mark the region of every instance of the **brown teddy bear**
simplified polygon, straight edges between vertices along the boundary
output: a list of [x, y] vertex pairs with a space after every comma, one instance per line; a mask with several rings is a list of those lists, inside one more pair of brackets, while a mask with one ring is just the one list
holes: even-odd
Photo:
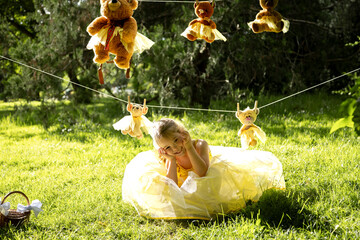
[[285, 33], [289, 30], [289, 26], [290, 24], [288, 20], [283, 19], [282, 15], [278, 12], [273, 9], [278, 5], [278, 0], [259, 0], [260, 4], [263, 9], [256, 15], [256, 19], [248, 24], [254, 33], [260, 33], [265, 31], [269, 32], [273, 32], [277, 33], [281, 32]]
[[213, 14], [215, 6], [215, 2], [213, 0], [212, 3], [206, 1], [202, 2], [196, 1], [194, 5], [195, 13], [198, 17], [198, 18], [191, 21], [185, 31], [181, 35], [185, 37], [191, 41], [194, 41], [198, 39], [204, 39], [206, 42], [211, 43], [215, 40], [221, 40], [226, 41], [226, 39], [216, 28], [216, 24], [210, 18]]
[[239, 104], [237, 104], [237, 111], [235, 115], [240, 121], [243, 125], [239, 131], [237, 135], [241, 137], [241, 144], [243, 149], [247, 149], [250, 146], [254, 146], [257, 144], [257, 140], [255, 139], [255, 135], [263, 144], [266, 140], [266, 135], [259, 127], [254, 124], [253, 124], [256, 120], [258, 113], [259, 115], [259, 110], [257, 107], [257, 101], [255, 101], [255, 105], [253, 109], [250, 109], [248, 106], [245, 110], [241, 111], [239, 108]]
[[131, 116], [127, 116], [123, 117], [120, 121], [116, 122], [113, 126], [115, 130], [121, 130], [122, 134], [126, 135], [127, 134], [128, 134], [132, 137], [136, 137], [140, 140], [143, 136], [143, 132], [147, 134], [149, 133], [149, 129], [153, 128], [152, 127], [152, 123], [144, 116], [142, 115], [146, 115], [148, 110], [148, 107], [146, 107], [146, 99], [144, 99], [144, 103], [143, 106], [142, 106], [138, 104], [132, 104], [130, 101], [130, 96], [128, 96], [128, 98], [127, 111], [130, 112]]
[[101, 9], [100, 11], [102, 16], [97, 18], [87, 27], [87, 31], [92, 37], [87, 47], [89, 49], [93, 49], [95, 54], [94, 61], [96, 63], [102, 64], [106, 62], [110, 59], [109, 53], [115, 54], [114, 62], [118, 68], [127, 69], [130, 67], [130, 60], [134, 52], [140, 52], [151, 47], [154, 42], [137, 32], [137, 21], [132, 17], [133, 11], [137, 8], [138, 4], [137, 0], [100, 0], [101, 5]]

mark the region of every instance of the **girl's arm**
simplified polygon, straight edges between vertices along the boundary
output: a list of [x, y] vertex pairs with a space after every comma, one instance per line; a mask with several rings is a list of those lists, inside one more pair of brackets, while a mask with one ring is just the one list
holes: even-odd
[[198, 140], [197, 146], [196, 146], [199, 152], [198, 153], [192, 143], [191, 138], [188, 132], [186, 131], [182, 133], [184, 138], [183, 143], [183, 144], [186, 149], [193, 168], [195, 173], [196, 173], [201, 177], [205, 176], [207, 172], [209, 165], [209, 148], [207, 142], [204, 140]]
[[177, 173], [177, 169], [176, 158], [171, 156], [167, 154], [166, 153], [161, 147], [159, 150], [159, 153], [160, 155], [165, 157], [166, 158], [166, 162], [165, 164], [167, 171], [166, 177], [167, 177], [173, 180], [176, 184], [177, 186], [178, 182]]

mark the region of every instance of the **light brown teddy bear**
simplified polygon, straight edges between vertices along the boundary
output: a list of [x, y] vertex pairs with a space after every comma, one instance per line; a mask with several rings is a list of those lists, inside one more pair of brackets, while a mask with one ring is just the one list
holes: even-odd
[[126, 135], [127, 134], [128, 134], [132, 137], [136, 137], [140, 140], [143, 136], [143, 132], [147, 134], [149, 133], [149, 129], [153, 128], [152, 127], [152, 123], [144, 116], [142, 115], [146, 115], [148, 110], [148, 107], [146, 107], [146, 99], [144, 99], [144, 103], [143, 106], [142, 106], [138, 104], [132, 104], [130, 101], [130, 96], [128, 96], [128, 98], [127, 111], [130, 112], [131, 116], [127, 116], [123, 117], [120, 121], [116, 122], [113, 126], [115, 130], [121, 130], [122, 134]]
[[273, 9], [278, 5], [278, 0], [259, 0], [260, 4], [263, 9], [256, 15], [256, 19], [248, 24], [254, 33], [260, 33], [265, 31], [269, 32], [273, 32], [277, 33], [281, 32], [285, 33], [289, 30], [289, 26], [290, 24], [288, 20], [283, 19], [282, 15], [278, 12]]
[[[110, 59], [109, 53], [115, 54], [114, 62], [118, 68], [129, 69], [131, 57], [135, 51], [140, 53], [149, 48], [155, 43], [143, 35], [137, 32], [137, 21], [132, 17], [133, 11], [137, 8], [138, 4], [137, 0], [100, 0], [101, 5], [101, 9], [100, 11], [102, 16], [97, 18], [87, 27], [87, 31], [92, 37], [87, 46], [88, 49], [93, 49], [95, 54], [93, 61], [96, 63], [102, 64], [106, 62]], [[101, 66], [100, 65], [99, 73], [100, 83], [103, 83], [101, 78], [102, 78]]]
[[253, 109], [250, 109], [248, 106], [245, 110], [241, 111], [239, 108], [239, 104], [237, 104], [237, 111], [235, 115], [240, 121], [243, 125], [239, 131], [237, 135], [241, 137], [241, 144], [243, 149], [247, 149], [250, 146], [254, 146], [257, 144], [257, 140], [254, 138], [257, 137], [263, 144], [266, 140], [266, 135], [259, 127], [254, 124], [253, 124], [256, 120], [258, 113], [259, 115], [259, 110], [257, 107], [257, 101], [255, 101], [255, 105]]
[[216, 24], [210, 18], [213, 14], [215, 6], [215, 2], [213, 0], [212, 3], [206, 1], [202, 2], [196, 1], [194, 5], [195, 13], [198, 17], [198, 18], [191, 21], [189, 25], [181, 35], [185, 37], [190, 41], [194, 41], [198, 39], [204, 39], [206, 42], [211, 43], [215, 40], [221, 40], [226, 41], [226, 39], [216, 28]]
[[101, 5], [101, 9], [100, 11], [102, 16], [97, 18], [93, 21], [90, 24], [87, 28], [87, 32], [92, 36], [98, 36], [96, 43], [92, 47], [95, 53], [94, 62], [102, 64], [110, 59], [109, 53], [116, 55], [114, 62], [120, 68], [127, 69], [129, 66], [130, 60], [134, 50], [135, 39], [137, 32], [137, 21], [132, 16], [134, 11], [137, 7], [139, 3], [135, 0], [100, 0]]

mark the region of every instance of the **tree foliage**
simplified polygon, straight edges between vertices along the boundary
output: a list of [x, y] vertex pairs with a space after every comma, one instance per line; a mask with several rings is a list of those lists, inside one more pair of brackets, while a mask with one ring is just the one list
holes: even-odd
[[[260, 9], [258, 1], [225, 0], [216, 2], [215, 12], [212, 18], [217, 25], [218, 30], [227, 38], [227, 42], [219, 41], [209, 44], [202, 41], [191, 42], [180, 35], [195, 16], [193, 4], [180, 3], [140, 2], [134, 16], [138, 23], [138, 31], [154, 41], [154, 46], [149, 50], [133, 56], [131, 78], [125, 79], [124, 72], [111, 64], [104, 65], [104, 71], [106, 84], [102, 87], [98, 83], [96, 72], [97, 65], [92, 62], [94, 52], [84, 49], [90, 38], [86, 31], [87, 25], [100, 14], [99, 0], [70, 0], [66, 1], [42, 0], [29, 1], [17, 0], [6, 2], [6, 7], [1, 10], [0, 37], [2, 48], [2, 55], [12, 57], [30, 65], [80, 84], [99, 90], [103, 88], [108, 91], [116, 87], [119, 97], [123, 97], [131, 91], [135, 99], [145, 98], [167, 105], [176, 104], [209, 106], [211, 100], [225, 98], [238, 98], [243, 92], [287, 94], [321, 82], [339, 74], [356, 68], [359, 57], [359, 46], [349, 47], [344, 45], [349, 42], [354, 42], [360, 29], [359, 3], [352, 0], [331, 1], [327, 0], [280, 1], [277, 10], [291, 22], [290, 30], [287, 34], [264, 33], [254, 35], [246, 23], [252, 21]], [[2, 59], [0, 77], [0, 95], [2, 99], [25, 97], [30, 100], [48, 97], [60, 98], [65, 87], [60, 81], [9, 62]], [[76, 100], [80, 102], [89, 102], [93, 93], [74, 85]], [[325, 87], [329, 90], [340, 89], [347, 85], [348, 79], [345, 78]]]
[[344, 117], [340, 118], [339, 120], [335, 122], [330, 131], [331, 134], [341, 128], [348, 127], [355, 129], [356, 134], [360, 136], [360, 110], [359, 112], [360, 106], [360, 78], [356, 73], [352, 78], [352, 83], [344, 90], [340, 92], [349, 96], [340, 106], [339, 111]]

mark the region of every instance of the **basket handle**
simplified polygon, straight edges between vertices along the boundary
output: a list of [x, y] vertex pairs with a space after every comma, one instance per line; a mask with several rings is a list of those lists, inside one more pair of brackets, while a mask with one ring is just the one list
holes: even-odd
[[1, 202], [2, 205], [5, 201], [6, 199], [6, 198], [13, 194], [17, 193], [23, 195], [26, 200], [29, 206], [30, 204], [28, 197], [22, 192], [20, 191], [11, 191], [13, 192], [9, 192], [4, 198]]

